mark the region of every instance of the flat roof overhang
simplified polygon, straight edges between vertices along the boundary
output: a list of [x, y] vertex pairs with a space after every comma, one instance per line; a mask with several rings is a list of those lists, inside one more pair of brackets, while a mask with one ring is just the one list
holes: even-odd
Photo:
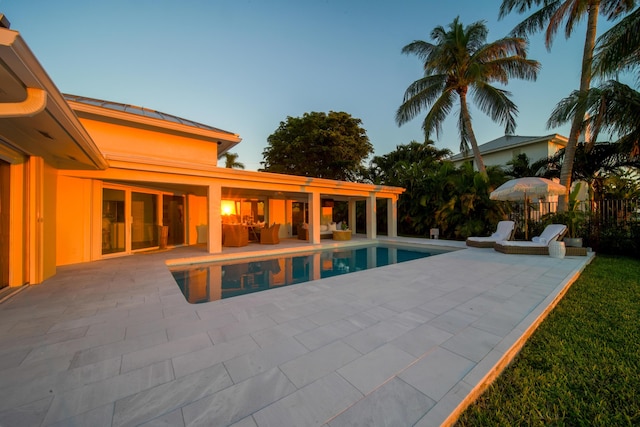
[[327, 197], [336, 200], [363, 199], [374, 194], [378, 198], [395, 198], [404, 192], [405, 188], [382, 185], [359, 183], [265, 172], [248, 171], [219, 167], [214, 167], [207, 170], [200, 170], [144, 164], [114, 160], [110, 162], [110, 168], [103, 171], [77, 171], [66, 174], [72, 176], [99, 179], [110, 182], [119, 182], [132, 185], [136, 184], [168, 189], [172, 189], [206, 196], [206, 187], [215, 184], [222, 186], [222, 198], [245, 198], [262, 197], [291, 199], [307, 197], [309, 193], [320, 193], [321, 197]]
[[0, 143], [27, 155], [43, 157], [48, 164], [60, 169], [94, 170], [107, 168], [108, 164], [99, 150], [46, 72], [17, 31], [0, 27]]

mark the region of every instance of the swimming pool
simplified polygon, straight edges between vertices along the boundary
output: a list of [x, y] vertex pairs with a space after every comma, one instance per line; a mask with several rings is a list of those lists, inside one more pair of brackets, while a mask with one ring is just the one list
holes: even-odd
[[171, 267], [170, 271], [188, 302], [194, 304], [207, 302], [231, 297], [310, 281], [413, 260], [447, 252], [448, 250], [429, 248], [412, 248], [383, 245], [372, 245], [364, 247], [356, 247], [281, 255], [265, 258], [259, 258]]

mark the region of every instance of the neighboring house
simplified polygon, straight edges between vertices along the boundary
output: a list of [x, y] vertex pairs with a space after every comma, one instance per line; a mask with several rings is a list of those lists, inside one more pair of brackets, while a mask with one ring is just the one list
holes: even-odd
[[[548, 158], [556, 154], [558, 151], [566, 146], [568, 139], [562, 135], [556, 134], [551, 134], [544, 136], [526, 136], [506, 135], [488, 142], [479, 146], [479, 147], [485, 166], [502, 166], [504, 169], [508, 167], [507, 163], [513, 160], [520, 154], [526, 154], [531, 164], [539, 160]], [[546, 195], [548, 196], [532, 201], [537, 204], [536, 213], [538, 217], [545, 214], [556, 211], [558, 199], [558, 195]], [[474, 162], [472, 150], [467, 153], [458, 153], [450, 158], [454, 163], [457, 168], [466, 162]], [[477, 169], [475, 163], [473, 167]]]
[[218, 159], [242, 140], [237, 134], [144, 108], [60, 93], [18, 32], [11, 30], [0, 13], [0, 182], [0, 287], [39, 283], [55, 274], [57, 266], [99, 260], [159, 247], [160, 233], [168, 231], [168, 246], [206, 243], [207, 253], [222, 253], [221, 230], [226, 213], [232, 220], [281, 224], [279, 237], [292, 237], [299, 223], [305, 222], [310, 243], [320, 243], [321, 226], [327, 217], [327, 209], [336, 201], [349, 202], [348, 224], [355, 224], [357, 201], [366, 201], [366, 238], [376, 238], [376, 201], [383, 198], [387, 203], [388, 236], [397, 235], [397, 198], [404, 190], [400, 188], [231, 169], [218, 166]]
[[[481, 145], [479, 147], [485, 166], [505, 166], [520, 154], [526, 154], [529, 159], [530, 163], [555, 155], [557, 151], [565, 147], [568, 140], [564, 136], [556, 134], [542, 136], [526, 136], [506, 135]], [[467, 162], [473, 162], [473, 153], [470, 149], [468, 153], [458, 153], [449, 159], [458, 167]]]

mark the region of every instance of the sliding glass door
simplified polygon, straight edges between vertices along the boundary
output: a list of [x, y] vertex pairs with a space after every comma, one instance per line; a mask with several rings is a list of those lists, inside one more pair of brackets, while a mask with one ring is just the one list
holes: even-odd
[[126, 196], [125, 191], [116, 189], [104, 188], [103, 191], [102, 216], [102, 255], [125, 252], [126, 248], [125, 234], [126, 226], [125, 216], [126, 210], [125, 200]]
[[163, 195], [162, 220], [164, 226], [168, 227], [167, 234], [167, 244], [170, 246], [181, 245], [185, 243], [185, 226], [184, 219], [185, 207], [184, 196], [168, 195]]
[[106, 255], [133, 251], [158, 246], [157, 194], [153, 194], [131, 191], [127, 189], [103, 188], [102, 217], [102, 254]]
[[158, 246], [158, 224], [157, 220], [158, 216], [157, 205], [158, 195], [138, 192], [131, 192], [131, 216], [132, 220], [131, 229], [131, 250], [138, 250]]

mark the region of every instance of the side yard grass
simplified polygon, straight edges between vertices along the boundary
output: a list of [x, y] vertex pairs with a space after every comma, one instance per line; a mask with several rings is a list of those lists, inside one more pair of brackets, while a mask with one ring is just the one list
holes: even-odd
[[512, 363], [482, 395], [458, 419], [456, 426], [509, 426], [518, 425], [541, 426], [545, 425], [570, 426], [623, 426], [640, 425], [640, 260], [620, 257], [597, 256], [532, 336]]

